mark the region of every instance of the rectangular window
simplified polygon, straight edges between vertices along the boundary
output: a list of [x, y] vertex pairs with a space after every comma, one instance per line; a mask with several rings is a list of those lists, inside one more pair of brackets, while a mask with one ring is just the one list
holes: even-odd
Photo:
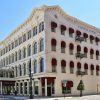
[[96, 76], [99, 76], [99, 70], [96, 70]]
[[88, 69], [84, 69], [86, 75], [88, 75]]
[[56, 72], [56, 66], [52, 66], [52, 72]]
[[69, 49], [69, 54], [72, 55], [73, 55], [73, 50], [71, 49]]
[[66, 73], [66, 67], [65, 66], [61, 66], [61, 69], [62, 73]]
[[93, 44], [93, 40], [90, 39], [90, 43]]
[[93, 59], [93, 54], [90, 54], [90, 59]]
[[28, 33], [28, 39], [32, 38], [31, 37], [31, 29]]
[[84, 38], [84, 41], [87, 42], [87, 38]]
[[91, 70], [91, 75], [93, 75], [94, 74], [94, 70]]
[[26, 34], [24, 34], [23, 37], [23, 42], [27, 41], [26, 40]]
[[97, 54], [96, 56], [96, 60], [99, 60], [99, 56]]
[[65, 31], [62, 31], [61, 29], [61, 35], [65, 35]]
[[65, 53], [65, 47], [61, 47], [61, 53]]

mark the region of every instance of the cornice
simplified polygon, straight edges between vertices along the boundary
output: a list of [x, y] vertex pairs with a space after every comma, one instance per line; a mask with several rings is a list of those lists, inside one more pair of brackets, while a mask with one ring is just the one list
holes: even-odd
[[25, 26], [31, 21], [34, 16], [34, 14], [38, 11], [42, 11], [55, 10], [60, 13], [63, 17], [72, 23], [76, 24], [80, 24], [87, 28], [89, 28], [93, 30], [98, 33], [100, 33], [100, 29], [95, 27], [96, 26], [93, 26], [82, 21], [81, 21], [78, 19], [67, 14], [58, 6], [48, 6], [44, 5], [41, 7], [33, 9], [29, 17], [20, 25], [13, 31], [12, 31], [10, 35], [2, 41], [0, 43], [1, 46], [5, 40], [6, 41], [10, 39], [10, 37], [17, 33], [19, 30], [20, 32], [20, 28], [21, 29]]

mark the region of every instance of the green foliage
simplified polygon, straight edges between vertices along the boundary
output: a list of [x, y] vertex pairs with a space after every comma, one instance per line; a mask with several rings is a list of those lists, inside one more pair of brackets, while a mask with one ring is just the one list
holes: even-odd
[[84, 84], [82, 80], [81, 79], [77, 87], [77, 90], [84, 90]]

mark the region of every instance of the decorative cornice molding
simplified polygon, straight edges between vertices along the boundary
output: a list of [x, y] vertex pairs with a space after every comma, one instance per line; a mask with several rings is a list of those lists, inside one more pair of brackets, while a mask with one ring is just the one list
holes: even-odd
[[55, 10], [59, 12], [63, 17], [72, 23], [76, 24], [80, 24], [83, 25], [83, 26], [91, 29], [98, 33], [100, 33], [100, 29], [95, 27], [96, 26], [93, 26], [84, 22], [79, 20], [79, 19], [76, 18], [66, 14], [59, 6], [49, 6], [43, 5], [42, 7], [33, 9], [29, 17], [20, 25], [6, 38], [2, 41], [1, 40], [0, 45], [2, 45], [4, 41], [9, 41], [10, 37], [17, 33], [17, 32], [29, 23], [32, 19], [34, 15], [37, 11], [44, 11]]

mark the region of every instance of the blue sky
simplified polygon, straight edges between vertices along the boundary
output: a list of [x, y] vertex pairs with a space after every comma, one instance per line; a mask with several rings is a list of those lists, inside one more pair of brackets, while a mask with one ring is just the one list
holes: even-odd
[[34, 7], [38, 7], [44, 5], [59, 5], [66, 13], [79, 19], [90, 24], [99, 28], [100, 26], [100, 0], [0, 0], [0, 41], [1, 41], [5, 38], [18, 26], [29, 16], [31, 12]]

